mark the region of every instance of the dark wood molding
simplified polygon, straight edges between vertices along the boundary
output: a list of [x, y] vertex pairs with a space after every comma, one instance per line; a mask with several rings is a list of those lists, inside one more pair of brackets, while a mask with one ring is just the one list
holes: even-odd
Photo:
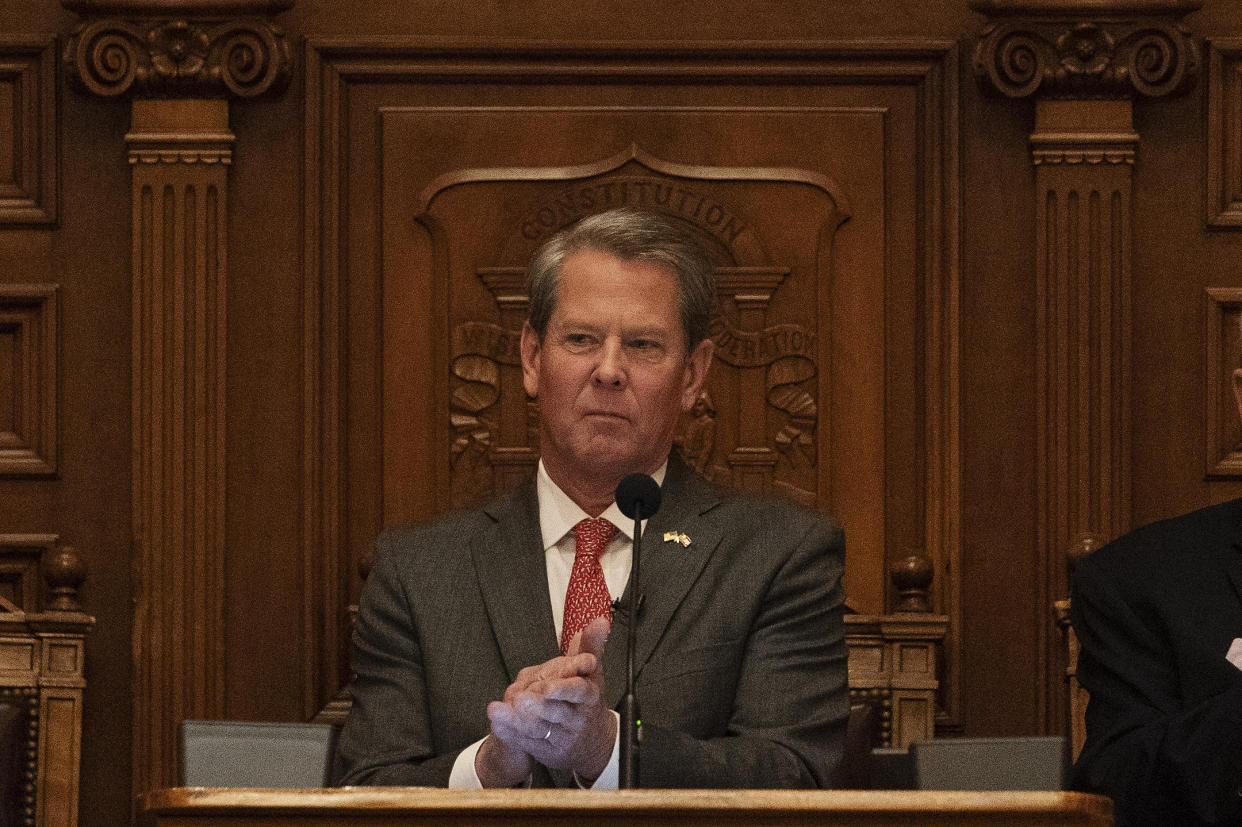
[[55, 223], [57, 219], [58, 169], [56, 117], [55, 40], [51, 36], [31, 39], [0, 38], [0, 96], [14, 103], [9, 123], [0, 123], [0, 141], [9, 144], [7, 151], [0, 153], [15, 160], [12, 169], [0, 171], [0, 226]]
[[1208, 226], [1220, 228], [1242, 228], [1242, 38], [1207, 39], [1208, 84], [1206, 205]]
[[58, 286], [47, 284], [0, 284], [0, 338], [5, 344], [0, 351], [12, 353], [11, 386], [0, 385], [0, 404], [13, 424], [9, 431], [0, 426], [0, 476], [55, 476], [58, 465], [58, 379], [57, 356], [59, 350], [58, 327]]
[[1204, 392], [1205, 396], [1206, 476], [1211, 479], [1242, 479], [1242, 431], [1237, 414], [1237, 405], [1231, 389], [1231, 374], [1239, 367], [1238, 354], [1242, 349], [1242, 336], [1239, 332], [1239, 322], [1242, 317], [1242, 287], [1209, 287], [1205, 292], [1205, 357]]

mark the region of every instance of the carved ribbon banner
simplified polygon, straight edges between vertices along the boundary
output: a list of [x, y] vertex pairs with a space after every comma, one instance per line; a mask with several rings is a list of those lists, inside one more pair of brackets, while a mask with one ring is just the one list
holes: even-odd
[[814, 397], [799, 385], [817, 376], [813, 356], [816, 346], [816, 336], [797, 324], [780, 324], [752, 332], [735, 329], [723, 317], [712, 320], [709, 333], [716, 347], [716, 356], [728, 364], [742, 368], [768, 367], [766, 382], [767, 402], [788, 415], [790, 419], [775, 436], [776, 448], [793, 461], [795, 448], [813, 465], [815, 461], [814, 434], [818, 411]]
[[517, 367], [521, 367], [520, 344], [520, 331], [510, 330], [491, 323], [477, 322], [465, 322], [453, 328], [452, 353], [456, 356], [471, 354], [485, 356], [498, 364]]
[[516, 330], [510, 330], [485, 322], [466, 322], [453, 327], [451, 372], [462, 381], [453, 388], [450, 404], [450, 418], [453, 429], [452, 462], [455, 466], [464, 453], [484, 454], [492, 447], [492, 438], [497, 429], [495, 422], [481, 415], [501, 397], [501, 365], [522, 366], [521, 336]]
[[454, 466], [465, 453], [483, 454], [491, 447], [497, 424], [480, 414], [498, 401], [500, 393], [500, 365], [520, 365], [519, 334], [493, 324], [478, 322], [466, 322], [453, 329], [451, 373], [462, 382], [452, 389], [450, 414], [454, 437], [451, 449], [451, 460]]
[[769, 403], [789, 416], [789, 420], [775, 436], [776, 449], [792, 461], [794, 457], [792, 453], [796, 448], [810, 464], [815, 465], [814, 433], [817, 420], [817, 405], [813, 397], [798, 385], [815, 377], [816, 365], [806, 357], [782, 357], [773, 363], [767, 373], [767, 399]]
[[709, 334], [715, 345], [715, 355], [723, 361], [736, 367], [759, 367], [768, 365], [783, 357], [794, 356], [812, 360], [816, 344], [816, 337], [797, 324], [774, 325], [755, 332], [743, 331], [732, 327], [723, 318], [715, 318], [709, 328]]
[[733, 247], [741, 236], [749, 230], [749, 225], [733, 210], [707, 190], [698, 188], [691, 183], [659, 177], [630, 175], [588, 180], [562, 191], [543, 203], [521, 222], [521, 236], [529, 241], [539, 242], [554, 233], [592, 213], [625, 205], [661, 211], [684, 220], [713, 236], [727, 247]]

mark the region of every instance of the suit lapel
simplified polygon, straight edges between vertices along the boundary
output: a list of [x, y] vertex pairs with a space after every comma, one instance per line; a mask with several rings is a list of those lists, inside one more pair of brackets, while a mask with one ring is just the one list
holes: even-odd
[[[684, 464], [672, 456], [663, 487], [663, 507], [644, 527], [640, 564], [640, 591], [641, 603], [636, 634], [635, 671], [636, 678], [662, 638], [676, 610], [723, 538], [723, 528], [705, 515], [720, 499], [712, 488], [696, 478]], [[627, 608], [633, 579], [621, 598], [622, 610], [614, 612], [614, 622], [604, 654], [606, 703], [614, 708], [624, 694], [626, 679], [626, 648], [629, 620]], [[689, 546], [663, 540], [665, 532], [680, 532], [692, 538]]]
[[[1224, 562], [1227, 573], [1238, 599], [1242, 604], [1242, 508], [1230, 508], [1229, 529], [1232, 551]], [[1242, 500], [1236, 500], [1235, 503], [1242, 505]]]
[[511, 682], [521, 668], [543, 662], [559, 654], [548, 595], [548, 586], [542, 539], [539, 527], [537, 497], [533, 478], [508, 495], [487, 506], [484, 510], [493, 521], [488, 530], [471, 539], [472, 555], [480, 589], [492, 629]]

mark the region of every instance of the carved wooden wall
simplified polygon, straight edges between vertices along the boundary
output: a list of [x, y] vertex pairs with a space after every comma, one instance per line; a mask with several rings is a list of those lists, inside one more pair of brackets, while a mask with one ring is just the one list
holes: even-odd
[[1055, 0], [789, 0], [785, 3], [541, 0], [520, 4], [299, 3], [283, 0], [14, 0], [0, 5], [0, 532], [63, 536], [92, 566], [82, 603], [98, 619], [87, 650], [81, 785], [84, 823], [125, 823], [132, 792], [173, 780], [179, 716], [304, 720], [330, 698], [345, 674], [345, 613], [376, 530], [477, 498], [528, 467], [535, 448], [511, 353], [523, 301], [518, 273], [540, 236], [611, 198], [670, 210], [711, 244], [723, 284], [710, 406], [684, 424], [683, 449], [706, 471], [751, 487], [769, 487], [839, 513], [848, 527], [850, 604], [868, 616], [896, 608], [887, 570], [915, 552], [933, 565], [932, 611], [948, 616], [939, 733], [1024, 734], [1062, 729], [1063, 667], [1052, 601], [1064, 595], [1066, 551], [1085, 530], [1107, 538], [1127, 527], [1242, 494], [1238, 426], [1226, 379], [1237, 363], [1242, 249], [1242, 23], [1231, 0], [1065, 3]]
[[[957, 548], [956, 362], [949, 331], [957, 327], [954, 97], [955, 56], [945, 43], [734, 50], [689, 44], [675, 52], [610, 49], [459, 49], [419, 46], [351, 47], [309, 44], [308, 142], [319, 150], [305, 214], [340, 216], [310, 247], [307, 331], [325, 331], [308, 377], [322, 459], [323, 508], [309, 512], [307, 561], [328, 548], [327, 604], [356, 591], [351, 575], [378, 528], [477, 501], [530, 472], [537, 455], [531, 411], [521, 386], [516, 343], [525, 309], [523, 268], [542, 239], [586, 214], [622, 203], [663, 210], [693, 228], [713, 252], [718, 269], [720, 313], [713, 326], [718, 355], [699, 420], [686, 420], [682, 446], [709, 475], [736, 485], [779, 493], [841, 515], [851, 542], [846, 582], [851, 608], [872, 615], [889, 610], [887, 566], [916, 550], [947, 571]], [[341, 651], [340, 623], [331, 616], [320, 630], [326, 652]], [[341, 672], [325, 662], [321, 691], [333, 690]], [[685, 78], [711, 74], [710, 90]], [[951, 630], [947, 650], [950, 665], [957, 647]]]
[[1158, 99], [1181, 92], [1195, 80], [1199, 65], [1198, 49], [1179, 22], [1187, 10], [1170, 3], [1145, 9], [1077, 9], [1051, 4], [979, 0], [972, 5], [992, 16], [975, 53], [975, 71], [989, 88], [1012, 98], [1036, 97], [1035, 128], [1029, 139], [1035, 172], [1036, 471], [1037, 547], [1043, 576], [1037, 586], [1040, 605], [1050, 607], [1048, 618], [1039, 623], [1038, 673], [1048, 677], [1037, 689], [1037, 701], [1048, 729], [1057, 729], [1065, 719], [1065, 695], [1059, 673], [1067, 667], [1051, 606], [1066, 592], [1069, 553], [1079, 537], [1088, 534], [1112, 540], [1130, 528], [1131, 319], [1133, 167], [1140, 136], [1133, 129], [1133, 98]]

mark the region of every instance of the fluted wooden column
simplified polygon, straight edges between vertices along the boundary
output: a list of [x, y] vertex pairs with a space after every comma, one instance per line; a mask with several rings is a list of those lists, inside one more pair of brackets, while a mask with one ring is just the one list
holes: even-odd
[[63, 59], [71, 83], [86, 93], [130, 102], [131, 130], [125, 137], [132, 174], [132, 548], [135, 582], [133, 644], [133, 793], [178, 783], [178, 726], [186, 718], [225, 718], [225, 572], [226, 319], [228, 170], [235, 147], [229, 127], [229, 101], [281, 90], [288, 79], [289, 49], [281, 31], [262, 17], [292, 7], [292, 0], [61, 0], [83, 18], [65, 41]]
[[1113, 538], [1129, 529], [1131, 486], [1130, 455], [1130, 326], [1132, 183], [1139, 140], [1131, 119], [1135, 97], [1155, 99], [1186, 89], [1198, 70], [1197, 51], [1179, 19], [1202, 4], [1196, 0], [1103, 0], [1090, 4], [1048, 0], [976, 0], [971, 6], [991, 17], [975, 53], [974, 69], [987, 88], [1013, 98], [1035, 100], [1036, 118], [1030, 145], [1035, 172], [1035, 271], [1037, 411], [1037, 546], [1040, 562], [1039, 605], [1049, 608], [1040, 623], [1038, 704], [1046, 731], [1059, 731], [1064, 724], [1064, 660], [1052, 605], [1067, 592], [1067, 557], [1081, 535]]
[[132, 131], [126, 136], [132, 168], [133, 491], [132, 518], [136, 560], [143, 577], [134, 617], [135, 717], [134, 776], [162, 786], [175, 782], [177, 723], [184, 718], [224, 718], [224, 678], [225, 360], [227, 245], [227, 166], [231, 160], [233, 137], [229, 132], [227, 100], [134, 100]]
[[[1074, 539], [1085, 532], [1113, 538], [1128, 529], [1130, 508], [1130, 376], [1131, 184], [1138, 137], [1131, 129], [1131, 101], [1039, 100], [1032, 143], [1036, 173], [1036, 229], [1037, 541], [1043, 575], [1039, 606], [1050, 606], [1065, 593], [1065, 557]], [[1059, 637], [1047, 635], [1041, 674], [1053, 672], [1058, 661], [1049, 646], [1059, 645]], [[1046, 696], [1043, 705], [1050, 717], [1057, 705], [1057, 696]], [[1041, 683], [1043, 692], [1059, 691], [1060, 683]], [[1051, 726], [1060, 716], [1046, 719]]]

